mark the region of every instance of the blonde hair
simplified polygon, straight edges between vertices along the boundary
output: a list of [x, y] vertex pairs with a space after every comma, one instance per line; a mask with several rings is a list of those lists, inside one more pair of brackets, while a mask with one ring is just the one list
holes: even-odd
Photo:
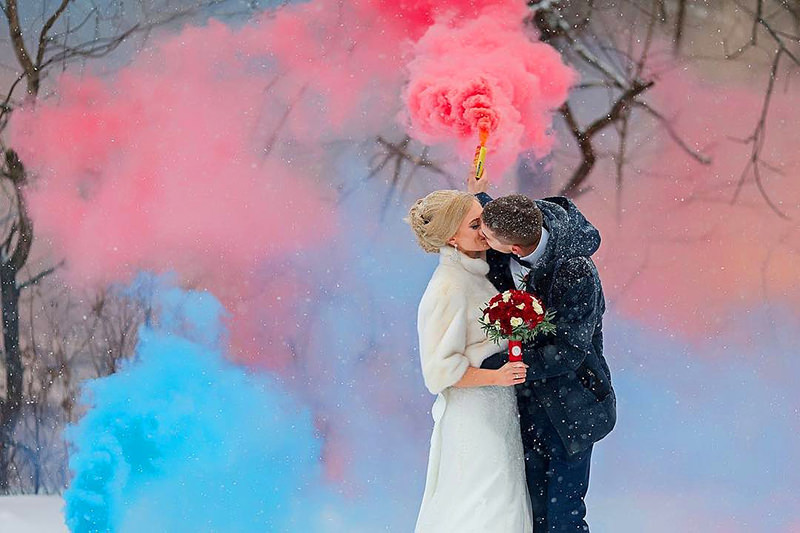
[[404, 220], [410, 225], [415, 234], [420, 246], [428, 253], [438, 253], [440, 248], [446, 245], [448, 240], [456, 234], [464, 218], [472, 207], [476, 199], [472, 194], [455, 190], [440, 190], [435, 191], [416, 201], [410, 209], [408, 215]]

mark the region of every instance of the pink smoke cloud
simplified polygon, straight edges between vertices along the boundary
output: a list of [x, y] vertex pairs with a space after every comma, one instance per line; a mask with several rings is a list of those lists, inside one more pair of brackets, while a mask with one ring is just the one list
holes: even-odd
[[523, 30], [522, 19], [524, 12], [511, 12], [506, 8], [487, 8], [476, 18], [457, 21], [441, 21], [431, 27], [414, 47], [415, 58], [408, 65], [410, 80], [404, 95], [408, 107], [407, 118], [410, 133], [423, 142], [431, 144], [455, 143], [460, 156], [467, 160], [472, 154], [482, 128], [490, 132], [488, 145], [493, 175], [500, 175], [514, 162], [520, 153], [531, 150], [538, 156], [546, 155], [553, 146], [554, 138], [551, 132], [552, 112], [566, 101], [569, 89], [577, 81], [577, 74], [563, 63], [559, 53], [547, 44], [535, 41]]
[[[110, 84], [91, 77], [79, 80], [67, 77], [60, 82], [59, 102], [21, 111], [15, 118], [12, 142], [42, 179], [30, 196], [31, 212], [39, 228], [53, 237], [57, 247], [69, 258], [70, 271], [77, 276], [104, 281], [126, 278], [139, 268], [176, 269], [191, 278], [220, 270], [249, 271], [263, 258], [295, 249], [298, 245], [323, 239], [331, 226], [310, 224], [310, 216], [330, 210], [312, 180], [276, 157], [266, 158], [260, 153], [258, 119], [265, 101], [260, 81], [247, 71], [228, 44], [231, 32], [221, 24], [213, 24], [203, 32], [189, 31], [161, 46], [156, 56], [137, 62]], [[220, 50], [221, 58], [205, 53], [212, 49]]]
[[[187, 29], [137, 59], [111, 82], [89, 76], [79, 79], [64, 76], [59, 82], [59, 99], [15, 112], [11, 142], [38, 179], [29, 195], [30, 210], [38, 232], [51, 240], [55, 253], [67, 259], [67, 276], [72, 283], [104, 283], [129, 280], [138, 270], [176, 271], [184, 285], [212, 290], [234, 314], [233, 340], [249, 358], [255, 357], [247, 320], [235, 320], [252, 299], [271, 298], [273, 303], [260, 305], [286, 318], [285, 304], [278, 309], [273, 301], [290, 301], [286, 286], [267, 290], [256, 278], [260, 264], [293, 254], [298, 248], [321, 243], [336, 231], [336, 217], [329, 194], [301, 166], [286, 163], [278, 150], [264, 154], [270, 131], [264, 124], [272, 112], [270, 95], [264, 91], [271, 78], [251, 66], [260, 51], [242, 50], [229, 27], [212, 21], [207, 27]], [[269, 351], [272, 358], [284, 359], [279, 346]]]
[[410, 2], [391, 3], [379, 0], [356, 1], [355, 4], [375, 10], [383, 17], [382, 21], [390, 22], [403, 28], [409, 38], [416, 40], [433, 24], [442, 20], [473, 19], [478, 18], [488, 8], [493, 8], [497, 16], [520, 20], [527, 14], [528, 10], [524, 3], [513, 0], [485, 0], [481, 2], [466, 2], [462, 0], [417, 0]]
[[[527, 7], [513, 0], [489, 0], [478, 6], [459, 0], [399, 2], [395, 3], [378, 0], [360, 0], [349, 2], [334, 0], [318, 0], [284, 6], [276, 11], [266, 13], [253, 23], [244, 27], [235, 37], [249, 50], [260, 50], [276, 68], [282, 82], [271, 90], [293, 106], [293, 110], [286, 120], [285, 126], [294, 133], [323, 140], [385, 126], [402, 109], [398, 93], [407, 76], [405, 66], [413, 55], [412, 46], [436, 20], [444, 19], [453, 21], [475, 19], [486, 6], [495, 6], [497, 16], [510, 16], [519, 22], [527, 12]], [[308, 123], [317, 124], [316, 130], [309, 130]]]

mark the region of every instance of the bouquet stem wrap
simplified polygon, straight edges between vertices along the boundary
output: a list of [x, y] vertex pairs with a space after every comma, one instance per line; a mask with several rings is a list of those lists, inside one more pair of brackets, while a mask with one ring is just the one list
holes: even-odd
[[508, 362], [515, 362], [522, 361], [522, 341], [514, 340], [510, 340], [508, 347]]

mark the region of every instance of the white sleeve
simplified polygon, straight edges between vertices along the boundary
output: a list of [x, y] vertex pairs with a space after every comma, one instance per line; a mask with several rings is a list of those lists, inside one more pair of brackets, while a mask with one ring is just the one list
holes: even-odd
[[432, 294], [426, 294], [420, 303], [418, 315], [418, 329], [422, 372], [426, 387], [435, 395], [458, 382], [464, 375], [470, 362], [464, 354], [467, 340], [467, 299], [463, 291], [454, 288], [448, 291], [436, 291]]

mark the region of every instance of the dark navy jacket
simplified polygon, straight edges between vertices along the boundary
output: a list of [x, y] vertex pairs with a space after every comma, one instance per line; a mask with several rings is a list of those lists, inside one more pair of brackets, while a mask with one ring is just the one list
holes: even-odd
[[[556, 334], [540, 335], [531, 342], [523, 345], [523, 361], [529, 365], [526, 382], [516, 387], [523, 440], [526, 449], [534, 446], [543, 426], [553, 427], [568, 454], [573, 454], [586, 450], [613, 430], [616, 420], [616, 398], [611, 383], [610, 371], [603, 354], [602, 317], [605, 310], [605, 302], [597, 270], [591, 258], [600, 246], [599, 232], [585, 218], [568, 198], [554, 197], [535, 201], [543, 215], [543, 222], [550, 235], [544, 253], [534, 265], [526, 288], [541, 299], [546, 309], [555, 311]], [[490, 270], [488, 277], [499, 291], [515, 288], [509, 267], [510, 256], [491, 250], [487, 254]], [[482, 368], [498, 368], [506, 362], [507, 353], [498, 353], [484, 361]], [[482, 192], [478, 198], [484, 206], [491, 198]]]

